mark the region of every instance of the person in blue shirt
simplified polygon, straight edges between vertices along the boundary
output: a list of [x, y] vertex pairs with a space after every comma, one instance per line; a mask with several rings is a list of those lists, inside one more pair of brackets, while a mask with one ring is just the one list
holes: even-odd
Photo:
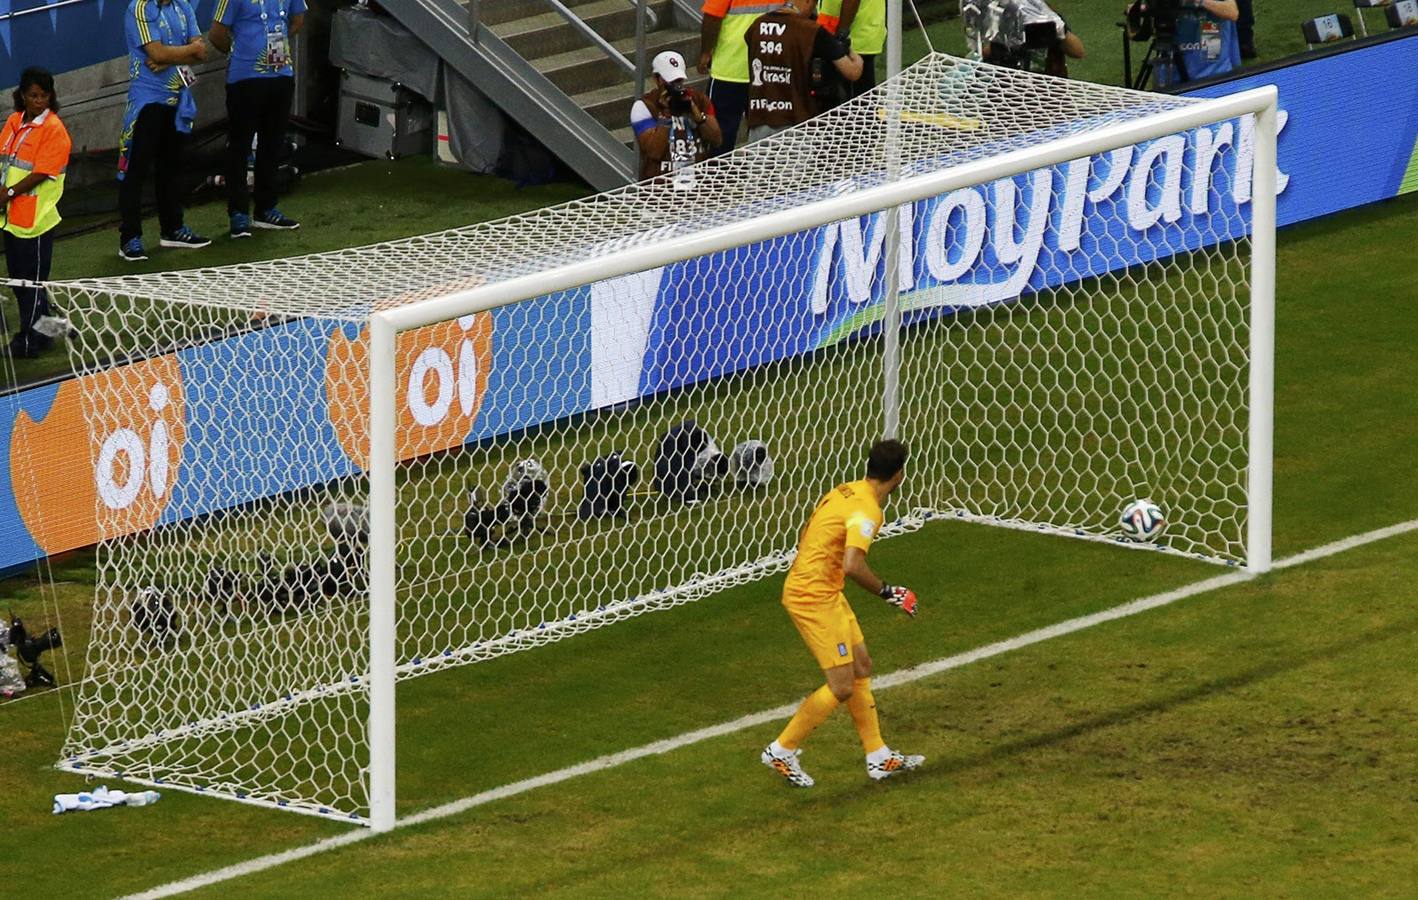
[[184, 135], [190, 133], [197, 108], [190, 87], [195, 77], [189, 65], [205, 60], [208, 52], [189, 0], [132, 0], [127, 9], [125, 24], [130, 79], [124, 120], [119, 142], [120, 257], [130, 261], [145, 260], [141, 228], [143, 183], [150, 169], [154, 169], [162, 246], [197, 250], [211, 242], [186, 226], [177, 181]]
[[1225, 74], [1241, 65], [1240, 44], [1235, 26], [1240, 14], [1236, 0], [1183, 0], [1183, 7], [1177, 18], [1175, 41], [1184, 71], [1178, 71], [1173, 60], [1165, 58], [1159, 60], [1155, 70], [1156, 84], [1161, 87], [1199, 80]]
[[[279, 153], [284, 143], [294, 92], [291, 41], [303, 27], [306, 0], [218, 0], [209, 36], [213, 47], [230, 54], [227, 73], [227, 103], [229, 126], [225, 173], [231, 238], [249, 238], [252, 227], [285, 230], [299, 228], [299, 223], [278, 210], [275, 179]], [[257, 139], [252, 197], [247, 194], [247, 160], [253, 137]]]

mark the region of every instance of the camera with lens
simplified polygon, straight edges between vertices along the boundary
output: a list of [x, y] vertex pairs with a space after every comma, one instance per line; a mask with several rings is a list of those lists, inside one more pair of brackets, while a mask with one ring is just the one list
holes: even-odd
[[[810, 91], [819, 113], [831, 110], [851, 99], [852, 93], [852, 86], [839, 71], [834, 64], [815, 54], [811, 60], [810, 77]], [[843, 55], [851, 54], [850, 35], [839, 35], [832, 38]]]
[[668, 97], [668, 107], [671, 114], [677, 116], [691, 115], [692, 106], [683, 80], [677, 80], [666, 84], [666, 90]]
[[1135, 0], [1126, 10], [1128, 34], [1132, 40], [1142, 42], [1156, 39], [1164, 42], [1171, 41], [1177, 33], [1177, 24], [1184, 5], [1182, 0]]
[[1042, 0], [994, 0], [983, 12], [983, 37], [989, 48], [989, 60], [992, 64], [1029, 71], [1036, 70], [1052, 74], [1066, 74], [1063, 72], [1052, 72], [1049, 57], [1062, 57], [1062, 44], [1066, 34], [1063, 20]]
[[28, 670], [24, 679], [27, 687], [56, 686], [56, 679], [41, 663], [41, 656], [45, 652], [62, 646], [62, 639], [57, 628], [51, 628], [42, 634], [31, 636], [22, 620], [12, 615], [7, 632], [7, 643], [14, 647], [18, 659]]

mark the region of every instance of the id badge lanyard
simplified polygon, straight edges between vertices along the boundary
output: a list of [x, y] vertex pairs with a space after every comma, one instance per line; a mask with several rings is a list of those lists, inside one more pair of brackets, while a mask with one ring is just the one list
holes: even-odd
[[[171, 42], [172, 34], [172, 24], [168, 18], [168, 13], [174, 13], [178, 18], [183, 37], [187, 34], [187, 21], [186, 14], [171, 1], [167, 5], [157, 1], [158, 20], [161, 42], [167, 46], [179, 46]], [[177, 64], [174, 68], [184, 87], [190, 87], [195, 81], [195, 75], [190, 66]]]
[[29, 123], [22, 123], [0, 151], [0, 191], [4, 191], [3, 184], [7, 180], [9, 170], [17, 158], [24, 143], [28, 136], [36, 127], [33, 122]]
[[[266, 36], [267, 63], [277, 69], [283, 68], [290, 63], [284, 13], [272, 22], [267, 9], [267, 0], [260, 0], [260, 14], [263, 30]], [[280, 11], [282, 0], [276, 0], [277, 9]]]

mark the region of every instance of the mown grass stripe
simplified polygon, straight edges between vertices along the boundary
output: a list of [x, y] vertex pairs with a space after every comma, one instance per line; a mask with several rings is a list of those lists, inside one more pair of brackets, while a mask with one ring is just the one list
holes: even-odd
[[[667, 752], [783, 719], [796, 709], [796, 703], [776, 707], [505, 785], [402, 818], [394, 826], [398, 829], [447, 818], [493, 802]], [[959, 654], [887, 674], [873, 680], [873, 690], [883, 690], [913, 682], [1021, 648], [1254, 579], [1250, 572], [1236, 571], [1115, 606], [1099, 612], [1066, 620]], [[143, 900], [174, 896], [266, 870], [377, 836], [374, 832], [362, 829], [292, 849], [256, 858], [130, 895], [124, 900]], [[1274, 562], [1275, 569], [1287, 569], [1413, 531], [1418, 531], [1418, 518], [1332, 542]]]

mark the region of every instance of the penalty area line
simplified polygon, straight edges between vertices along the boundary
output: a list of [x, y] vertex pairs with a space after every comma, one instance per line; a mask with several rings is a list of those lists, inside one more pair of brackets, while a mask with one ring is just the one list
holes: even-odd
[[[796, 702], [765, 710], [512, 783], [398, 819], [394, 827], [399, 829], [450, 817], [493, 802], [720, 737], [784, 719], [796, 711]], [[1181, 600], [1252, 580], [1257, 576], [1245, 571], [1235, 571], [1044, 627], [968, 651], [873, 678], [873, 690], [890, 689], [1009, 652], [1177, 602]], [[379, 836], [369, 829], [362, 828], [330, 838], [253, 859], [159, 886], [122, 899], [131, 900], [169, 897], [256, 873]], [[1346, 538], [1275, 561], [1272, 568], [1282, 570], [1332, 556], [1365, 545], [1418, 530], [1418, 518]]]

